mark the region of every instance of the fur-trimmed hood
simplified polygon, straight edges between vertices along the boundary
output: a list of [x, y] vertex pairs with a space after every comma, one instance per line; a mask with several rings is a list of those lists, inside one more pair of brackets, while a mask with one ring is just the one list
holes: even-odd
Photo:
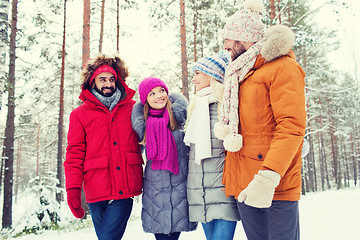
[[126, 67], [124, 62], [118, 55], [108, 56], [104, 54], [99, 54], [93, 58], [89, 59], [86, 63], [81, 73], [81, 85], [83, 90], [88, 89], [90, 88], [89, 83], [91, 76], [98, 67], [104, 64], [106, 64], [112, 67], [117, 73], [118, 75], [117, 86], [119, 82], [125, 82], [125, 81], [129, 74], [128, 72], [128, 68]]
[[293, 31], [289, 27], [282, 25], [274, 25], [265, 30], [264, 37], [265, 41], [262, 45], [261, 54], [265, 61], [269, 62], [277, 58], [285, 55], [289, 55], [290, 52], [295, 42], [295, 35]]
[[[187, 110], [188, 102], [187, 100], [182, 94], [178, 93], [170, 93], [169, 95], [169, 99], [172, 104], [171, 105], [171, 109], [179, 127], [182, 128], [186, 120], [187, 116]], [[136, 132], [138, 135], [139, 139], [143, 139], [145, 132], [145, 130], [146, 124], [143, 112], [144, 105], [140, 102], [137, 102], [133, 107], [131, 119], [133, 128]]]
[[88, 101], [94, 103], [101, 103], [89, 90], [91, 87], [89, 83], [91, 76], [98, 67], [104, 64], [111, 66], [115, 70], [118, 75], [116, 82], [116, 86], [121, 92], [121, 100], [125, 100], [127, 99], [133, 101], [132, 99], [136, 92], [128, 87], [125, 81], [129, 74], [128, 69], [125, 65], [124, 61], [120, 57], [116, 55], [112, 56], [107, 56], [103, 54], [98, 54], [97, 56], [88, 60], [86, 64], [85, 64], [81, 73], [81, 83], [82, 91], [79, 97], [83, 102]]

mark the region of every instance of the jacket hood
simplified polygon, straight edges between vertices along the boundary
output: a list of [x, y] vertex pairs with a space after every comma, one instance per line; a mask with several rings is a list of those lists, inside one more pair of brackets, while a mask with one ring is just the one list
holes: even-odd
[[[170, 93], [169, 95], [169, 99], [172, 104], [171, 103], [171, 108], [174, 116], [179, 126], [182, 127], [184, 124], [186, 120], [187, 116], [187, 110], [188, 102], [187, 100], [182, 94], [178, 93]], [[133, 129], [135, 130], [139, 137], [139, 139], [143, 139], [145, 132], [145, 130], [146, 124], [143, 112], [144, 105], [140, 102], [137, 102], [133, 107], [131, 119], [132, 121]]]
[[88, 89], [92, 87], [89, 84], [91, 76], [98, 67], [104, 64], [111, 66], [116, 72], [118, 76], [116, 83], [116, 87], [121, 91], [122, 96], [120, 100], [130, 99], [131, 100], [135, 94], [135, 91], [129, 88], [125, 82], [129, 74], [128, 69], [125, 65], [124, 61], [120, 57], [116, 55], [112, 56], [107, 56], [104, 54], [98, 54], [97, 56], [88, 60], [86, 64], [85, 64], [81, 73], [81, 81], [82, 91], [79, 97], [82, 101], [90, 100], [90, 102], [96, 102], [97, 104], [101, 103], [92, 94]]
[[128, 72], [128, 68], [126, 67], [124, 62], [120, 57], [116, 55], [112, 56], [108, 56], [104, 54], [99, 54], [93, 58], [90, 58], [85, 64], [81, 73], [81, 82], [82, 88], [83, 90], [88, 89], [90, 88], [89, 83], [91, 77], [95, 70], [100, 66], [104, 64], [106, 64], [112, 67], [116, 72], [118, 76], [117, 81], [117, 85], [121, 82], [125, 82], [129, 74]]
[[285, 55], [289, 55], [289, 53], [295, 42], [295, 35], [293, 31], [289, 27], [282, 25], [275, 25], [265, 30], [264, 38], [264, 42], [262, 45], [261, 54], [264, 59], [268, 62]]

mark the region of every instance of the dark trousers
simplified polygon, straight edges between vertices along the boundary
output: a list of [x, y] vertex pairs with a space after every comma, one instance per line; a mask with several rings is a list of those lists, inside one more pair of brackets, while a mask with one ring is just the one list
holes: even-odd
[[89, 203], [89, 208], [97, 236], [99, 240], [117, 240], [121, 239], [125, 231], [126, 226], [132, 210], [133, 203], [133, 199], [129, 198], [128, 199], [124, 199], [109, 201], [102, 201], [94, 203]]
[[173, 232], [175, 233], [165, 234], [155, 234], [155, 236], [156, 240], [178, 240], [179, 236], [180, 236], [180, 232]]
[[237, 203], [243, 226], [248, 240], [300, 240], [299, 221], [299, 212], [298, 201], [273, 201], [270, 208], [255, 208], [247, 205], [243, 203]]

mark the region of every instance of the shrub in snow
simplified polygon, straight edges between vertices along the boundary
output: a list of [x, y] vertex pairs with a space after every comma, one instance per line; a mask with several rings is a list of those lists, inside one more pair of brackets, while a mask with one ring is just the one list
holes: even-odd
[[52, 228], [57, 226], [61, 218], [60, 204], [56, 200], [56, 193], [61, 190], [56, 185], [58, 181], [54, 173], [48, 173], [45, 175], [36, 177], [31, 180], [23, 194], [19, 197], [19, 201], [16, 205], [16, 212], [14, 213], [13, 230], [12, 235], [16, 234], [37, 232], [39, 230]]

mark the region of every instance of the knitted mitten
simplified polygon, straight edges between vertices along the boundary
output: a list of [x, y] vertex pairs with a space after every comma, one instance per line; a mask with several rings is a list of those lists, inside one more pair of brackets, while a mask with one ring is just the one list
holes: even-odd
[[274, 195], [275, 189], [278, 185], [280, 181], [281, 177], [277, 172], [269, 170], [259, 170], [258, 174], [255, 175], [254, 178], [244, 190], [239, 194], [238, 199], [239, 202], [243, 202], [247, 205], [258, 208], [267, 208], [271, 206], [272, 200]]
[[67, 201], [70, 208], [72, 212], [75, 217], [80, 219], [84, 217], [85, 213], [81, 205], [81, 189], [77, 188], [72, 188], [67, 190]]

